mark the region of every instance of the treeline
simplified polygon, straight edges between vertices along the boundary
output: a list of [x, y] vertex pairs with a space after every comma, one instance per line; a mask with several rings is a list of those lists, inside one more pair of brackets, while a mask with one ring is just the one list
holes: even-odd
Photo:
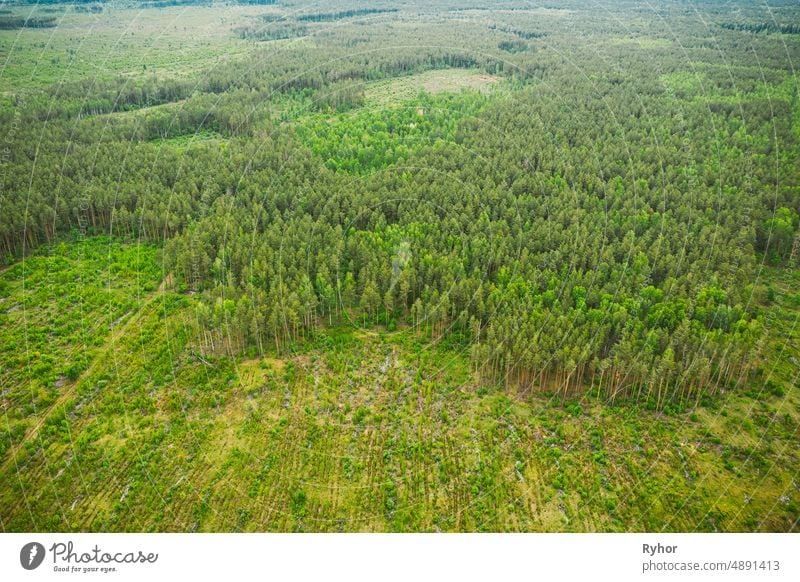
[[136, 5], [141, 8], [163, 8], [175, 6], [190, 6], [194, 5], [201, 6], [209, 6], [212, 4], [212, 0], [137, 0]]
[[793, 35], [800, 34], [800, 24], [795, 23], [791, 24], [779, 24], [771, 22], [763, 22], [761, 23], [724, 23], [720, 24], [721, 27], [729, 30], [742, 31], [754, 33], [763, 33], [761, 32], [788, 34]]
[[292, 23], [277, 23], [266, 26], [246, 26], [238, 27], [234, 30], [240, 38], [248, 40], [266, 41], [300, 37], [308, 35], [308, 27]]
[[332, 21], [355, 17], [379, 14], [395, 13], [399, 10], [395, 8], [363, 8], [359, 9], [351, 9], [334, 12], [324, 13], [315, 13], [301, 14], [296, 17], [297, 20], [303, 22], [321, 22]]
[[102, 13], [104, 9], [103, 5], [99, 4], [91, 4], [89, 5], [77, 5], [73, 8], [76, 12], [91, 13], [96, 13], [94, 14]]
[[11, 17], [0, 17], [0, 30], [12, 30], [24, 28], [49, 28], [57, 26], [57, 21], [56, 17], [31, 17], [27, 18]]
[[342, 112], [362, 106], [365, 101], [364, 83], [356, 81], [345, 80], [327, 85], [324, 90], [317, 91], [314, 96], [311, 107], [316, 110], [321, 111], [337, 111]]
[[489, 26], [489, 30], [500, 30], [500, 31], [512, 34], [522, 39], [527, 40], [537, 39], [546, 37], [546, 33], [537, 31], [523, 30], [508, 26], [498, 26], [496, 23]]
[[[136, 80], [123, 77], [107, 80], [88, 79], [62, 84], [49, 89], [43, 96], [39, 106], [31, 109], [39, 120], [43, 121], [58, 118], [70, 119], [144, 108], [176, 102], [187, 98], [198, 90], [197, 83], [189, 79], [177, 79], [161, 80], [154, 76]], [[207, 93], [215, 93], [208, 87]]]
[[32, 4], [44, 6], [70, 4], [80, 4], [103, 3], [109, 2], [106, 0], [69, 0], [69, 2], [65, 2], [65, 0], [15, 0], [9, 4], [24, 5], [30, 5]]
[[[161, 79], [151, 76], [139, 78], [121, 77], [114, 79], [88, 79], [60, 84], [29, 98], [21, 114], [39, 121], [76, 118], [140, 109], [182, 101], [201, 94], [224, 94], [244, 91], [252, 93], [253, 100], [269, 100], [277, 94], [290, 94], [306, 90], [315, 92], [319, 103], [330, 101], [335, 109], [347, 101], [350, 108], [361, 102], [360, 91], [350, 90], [337, 92], [337, 88], [345, 87], [344, 82], [356, 83], [410, 74], [432, 69], [449, 68], [482, 68], [488, 72], [501, 73], [505, 65], [499, 60], [439, 49], [422, 52], [409, 49], [405, 54], [401, 51], [380, 54], [373, 57], [358, 56], [324, 60], [310, 66], [298, 67], [294, 59], [283, 54], [278, 58], [270, 51], [240, 67], [222, 67], [206, 72], [201, 79], [183, 78]], [[297, 46], [297, 51], [304, 55], [306, 49]]]
[[[326, 100], [328, 86], [347, 81], [356, 83], [388, 78], [439, 68], [477, 68], [496, 75], [502, 75], [519, 80], [544, 79], [551, 68], [559, 66], [558, 55], [537, 56], [530, 53], [495, 56], [497, 44], [481, 37], [488, 36], [485, 24], [470, 24], [469, 36], [474, 33], [478, 50], [463, 48], [463, 31], [437, 22], [423, 25], [421, 29], [404, 29], [396, 39], [398, 44], [389, 52], [381, 35], [364, 34], [365, 28], [315, 36], [315, 43], [293, 43], [291, 51], [268, 45], [256, 49], [247, 57], [206, 69], [200, 74], [177, 78], [159, 79], [146, 73], [136, 76], [125, 75], [115, 79], [96, 78], [79, 81], [65, 81], [45, 90], [28, 94], [23, 107], [16, 106], [22, 117], [32, 121], [75, 118], [144, 108], [191, 99], [196, 94], [223, 94], [241, 90], [260, 94], [262, 100], [269, 100], [275, 95], [310, 90], [318, 93], [319, 100]], [[304, 33], [303, 24], [275, 22], [263, 26], [253, 25], [239, 30], [238, 34], [255, 39], [271, 39]], [[437, 37], [437, 42], [420, 47], [421, 37]], [[360, 50], [353, 53], [352, 39], [358, 37]]]
[[528, 44], [518, 39], [513, 40], [502, 41], [498, 44], [498, 48], [501, 50], [512, 53], [523, 52], [529, 49]]

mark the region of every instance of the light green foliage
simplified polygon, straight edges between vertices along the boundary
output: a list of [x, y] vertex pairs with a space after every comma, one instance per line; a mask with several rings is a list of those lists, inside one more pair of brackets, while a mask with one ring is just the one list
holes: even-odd
[[297, 133], [302, 141], [333, 170], [357, 174], [370, 173], [390, 165], [407, 163], [416, 151], [451, 142], [454, 138], [459, 121], [476, 116], [488, 101], [487, 97], [475, 92], [435, 95], [423, 94], [397, 107], [380, 110], [366, 109], [338, 115], [334, 117], [322, 114], [304, 117], [297, 124]]
[[0, 306], [0, 346], [4, 354], [0, 377], [3, 387], [4, 418], [8, 429], [1, 442], [3, 451], [21, 439], [25, 429], [35, 429], [37, 422], [45, 418], [53, 404], [70, 391], [110, 340], [117, 335], [143, 303], [156, 289], [161, 273], [155, 260], [155, 249], [149, 245], [123, 245], [117, 240], [101, 237], [79, 242], [71, 241], [47, 247], [2, 272], [2, 302]]

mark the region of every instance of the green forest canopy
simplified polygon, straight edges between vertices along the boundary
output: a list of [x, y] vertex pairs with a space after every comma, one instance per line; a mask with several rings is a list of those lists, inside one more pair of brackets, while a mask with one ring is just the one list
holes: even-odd
[[[149, 293], [159, 278], [184, 316], [186, 359], [223, 368], [242, 356], [287, 358], [342, 325], [402, 332], [425, 345], [456, 347], [480, 381], [519, 393], [554, 393], [564, 400], [589, 394], [675, 412], [749, 385], [763, 373], [764, 349], [772, 340], [764, 311], [776, 292], [762, 281], [765, 268], [788, 273], [797, 268], [800, 201], [800, 106], [794, 69], [800, 47], [793, 26], [799, 11], [789, 4], [775, 11], [777, 22], [764, 27], [760, 11], [743, 3], [733, 25], [728, 4], [706, 2], [707, 23], [677, 2], [651, 7], [625, 2], [594, 8], [567, 1], [557, 8], [444, 0], [435, 3], [377, 2], [364, 9], [340, 1], [312, 11], [299, 1], [241, 7], [193, 7], [223, 29], [233, 56], [167, 76], [146, 68], [146, 54], [112, 77], [73, 75], [67, 66], [52, 86], [23, 82], [3, 96], [0, 120], [4, 133], [0, 226], [0, 253], [14, 274], [36, 250], [101, 234], [160, 250], [160, 277], [122, 250], [115, 273], [102, 276], [128, 289], [130, 270], [141, 269]], [[61, 371], [54, 356], [39, 363], [35, 403], [54, 405], [54, 384], [94, 372], [88, 355]], [[422, 74], [434, 89], [377, 107], [366, 98], [376, 83], [412, 81]], [[83, 18], [129, 19], [127, 6], [107, 6], [101, 14], [68, 13], [64, 26], [79, 26]], [[492, 88], [452, 87], [453, 71], [492, 76]], [[21, 396], [10, 408], [20, 427], [40, 409]], [[26, 359], [19, 354], [5, 372], [14, 386], [24, 383]], [[10, 434], [7, 444], [26, 442], [27, 427]], [[13, 34], [48, 34], [32, 29], [0, 35], [7, 50]], [[36, 339], [43, 353], [48, 341], [44, 327]], [[11, 334], [8, 351], [19, 353], [19, 338]], [[115, 311], [100, 319], [108, 325], [124, 315]], [[442, 72], [445, 90], [435, 90], [435, 72]], [[305, 498], [297, 497], [292, 508], [303, 515]], [[214, 11], [231, 9], [223, 25]]]

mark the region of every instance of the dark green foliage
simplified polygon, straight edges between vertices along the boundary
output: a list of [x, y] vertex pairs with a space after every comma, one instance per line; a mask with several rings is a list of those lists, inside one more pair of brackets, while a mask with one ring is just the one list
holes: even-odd
[[322, 22], [339, 20], [347, 18], [398, 12], [398, 9], [392, 8], [385, 9], [383, 8], [361, 8], [359, 9], [352, 9], [335, 12], [325, 13], [313, 13], [301, 14], [296, 17], [297, 20], [303, 22]]
[[49, 28], [57, 26], [57, 20], [55, 17], [35, 18], [26, 18], [0, 17], [0, 30], [13, 30], [23, 28]]
[[762, 32], [788, 34], [792, 35], [796, 34], [800, 34], [800, 24], [778, 24], [774, 22], [748, 23], [733, 23], [727, 22], [719, 24], [721, 27], [730, 30], [741, 31], [745, 31], [753, 33], [760, 33]]
[[241, 38], [249, 40], [266, 41], [277, 40], [300, 37], [307, 35], [308, 31], [306, 26], [283, 22], [276, 23], [271, 23], [265, 26], [258, 27], [250, 26], [237, 28], [236, 32]]
[[498, 48], [507, 52], [513, 53], [522, 52], [528, 50], [528, 45], [524, 41], [518, 40], [512, 40], [510, 41], [502, 41], [498, 44]]

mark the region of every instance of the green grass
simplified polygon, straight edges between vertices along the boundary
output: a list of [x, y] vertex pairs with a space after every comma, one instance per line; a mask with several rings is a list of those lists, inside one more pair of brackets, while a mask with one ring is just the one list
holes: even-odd
[[374, 82], [367, 85], [365, 89], [365, 106], [370, 107], [381, 108], [398, 106], [415, 98], [423, 91], [431, 95], [443, 92], [457, 92], [463, 89], [485, 92], [489, 92], [500, 80], [500, 78], [480, 71], [461, 69], [439, 69], [412, 75]]
[[[42, 88], [64, 81], [114, 78], [120, 75], [133, 76], [155, 75], [172, 77], [199, 73], [215, 63], [220, 63], [251, 50], [254, 45], [236, 37], [231, 30], [237, 25], [249, 21], [251, 15], [265, 12], [265, 8], [236, 6], [194, 7], [190, 10], [180, 7], [157, 9], [134, 9], [105, 4], [103, 12], [96, 14], [67, 11], [58, 16], [58, 26], [53, 28], [10, 30], [0, 31], [0, 60], [6, 64], [0, 75], [0, 95]], [[20, 15], [31, 14], [31, 7], [17, 10]], [[37, 8], [32, 14], [43, 16], [42, 8]]]
[[3, 453], [48, 412], [51, 405], [81, 377], [112, 333], [121, 327], [137, 309], [145, 297], [155, 290], [159, 277], [154, 247], [123, 245], [111, 239], [101, 237], [81, 242], [64, 243], [42, 249], [34, 255], [4, 270], [0, 276], [0, 347], [4, 355], [0, 375], [0, 383], [3, 387], [3, 414], [6, 426], [0, 446]]
[[[328, 328], [286, 354], [236, 360], [196, 357], [191, 325], [194, 298], [155, 288], [156, 259], [152, 250], [100, 240], [59, 247], [66, 259], [44, 256], [26, 261], [27, 273], [80, 272], [84, 280], [106, 281], [108, 267], [139, 255], [145, 263], [125, 273], [145, 273], [147, 298], [128, 316], [125, 332], [86, 354], [89, 363], [68, 397], [50, 410], [38, 434], [3, 455], [0, 476], [0, 524], [4, 530], [141, 531], [787, 531], [797, 527], [798, 393], [790, 357], [797, 357], [797, 271], [771, 270], [765, 275], [776, 291], [774, 303], [763, 307], [775, 332], [765, 348], [761, 380], [683, 414], [666, 415], [623, 404], [612, 406], [591, 396], [569, 402], [503, 390], [476, 379], [456, 342], [435, 344], [404, 327], [395, 332], [342, 325]], [[1, 274], [5, 309], [22, 301], [20, 264]], [[28, 299], [26, 311], [44, 322], [57, 316], [49, 308], [60, 294], [54, 291]], [[65, 366], [71, 357], [57, 347], [48, 350], [54, 370]], [[63, 305], [59, 317], [81, 320], [75, 305]], [[13, 432], [16, 420], [6, 413], [3, 432]], [[5, 375], [4, 390], [21, 382], [20, 377]], [[23, 345], [4, 348], [22, 359]], [[75, 262], [81, 253], [96, 257], [94, 261]], [[114, 280], [110, 289], [124, 289], [123, 280]]]

